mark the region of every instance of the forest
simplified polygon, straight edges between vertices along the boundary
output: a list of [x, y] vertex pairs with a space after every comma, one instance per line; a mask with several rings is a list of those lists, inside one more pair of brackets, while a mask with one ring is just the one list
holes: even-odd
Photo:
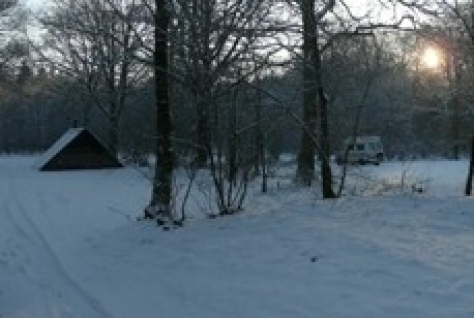
[[[32, 154], [42, 152], [70, 127], [86, 127], [100, 137], [111, 151], [129, 165], [154, 165], [153, 190], [145, 217], [172, 216], [173, 171], [178, 168], [187, 169], [190, 185], [199, 170], [209, 169], [215, 187], [216, 203], [220, 214], [233, 213], [242, 208], [248, 182], [261, 177], [263, 192], [270, 168], [282, 154], [294, 154], [296, 164], [294, 183], [308, 186], [319, 182], [324, 199], [341, 196], [343, 185], [334, 179], [333, 156], [346, 138], [364, 135], [380, 136], [383, 141], [386, 160], [441, 158], [457, 159], [470, 157], [474, 118], [474, 1], [374, 0], [370, 1], [332, 0], [205, 0], [52, 0], [43, 8], [34, 10], [16, 1], [4, 1], [1, 10], [2, 40], [0, 67], [0, 153], [5, 154]], [[466, 195], [471, 193], [472, 164], [466, 185]]]

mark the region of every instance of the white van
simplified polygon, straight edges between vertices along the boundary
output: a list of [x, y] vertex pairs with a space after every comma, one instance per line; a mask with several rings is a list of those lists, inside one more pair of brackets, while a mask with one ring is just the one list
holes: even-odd
[[366, 164], [370, 163], [378, 165], [383, 161], [384, 157], [384, 152], [383, 147], [380, 136], [359, 136], [357, 137], [350, 137], [345, 140], [343, 144], [342, 150], [336, 154], [336, 162], [340, 165], [344, 163], [356, 164]]

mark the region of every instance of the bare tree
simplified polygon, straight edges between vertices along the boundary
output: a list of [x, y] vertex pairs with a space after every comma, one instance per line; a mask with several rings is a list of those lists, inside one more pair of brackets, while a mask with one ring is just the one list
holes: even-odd
[[[470, 58], [465, 66], [469, 71], [474, 72], [474, 64], [473, 60], [474, 52], [474, 1], [471, 0], [462, 2], [443, 0], [439, 1], [439, 5], [446, 15], [456, 22], [458, 32], [465, 37], [467, 46], [468, 47], [467, 51]], [[471, 151], [469, 168], [465, 191], [466, 195], [472, 195], [472, 176], [474, 169], [474, 157], [473, 148], [474, 132], [472, 135], [470, 145]], [[471, 93], [474, 88], [474, 82], [471, 77], [469, 83], [470, 87], [469, 90]], [[459, 74], [459, 62], [456, 60], [458, 67], [457, 71]], [[474, 129], [472, 129], [473, 133]]]
[[[197, 121], [195, 130], [196, 154], [196, 160], [200, 166], [205, 165], [210, 157], [209, 148], [213, 138], [211, 132], [211, 117], [216, 106], [213, 102], [230, 86], [221, 84], [229, 81], [238, 82], [249, 77], [254, 72], [252, 68], [240, 73], [237, 79], [235, 70], [241, 64], [246, 62], [249, 52], [257, 52], [265, 45], [261, 40], [266, 33], [267, 28], [266, 19], [270, 10], [272, 1], [238, 0], [228, 1], [215, 0], [211, 1], [194, 0], [192, 1], [176, 1], [175, 5], [176, 25], [175, 37], [173, 46], [176, 71], [182, 75], [184, 88], [190, 90], [195, 100]], [[270, 53], [266, 52], [257, 64], [263, 65]]]
[[[451, 101], [451, 105], [453, 109], [452, 116], [451, 134], [456, 140], [459, 135], [458, 127], [460, 96], [460, 86], [465, 83], [470, 87], [466, 90], [471, 93], [474, 86], [474, 82], [471, 77], [467, 76], [461, 81], [462, 73], [469, 75], [474, 69], [474, 63], [472, 58], [474, 55], [474, 1], [470, 0], [463, 1], [447, 0], [436, 0], [428, 3], [416, 1], [407, 1], [399, 0], [402, 4], [411, 6], [421, 11], [429, 14], [437, 20], [448, 24], [448, 29], [451, 36], [455, 35], [456, 40], [456, 47], [449, 45], [444, 48], [451, 59], [450, 64], [447, 69], [451, 73], [447, 76], [452, 79], [450, 82], [453, 93]], [[471, 150], [471, 157], [465, 191], [465, 195], [471, 195], [472, 191], [472, 176], [474, 169], [474, 158]], [[466, 54], [467, 58], [462, 61], [459, 55], [463, 50]], [[453, 149], [455, 156], [458, 152], [458, 148], [455, 142]], [[466, 99], [473, 100], [472, 93]], [[464, 44], [465, 50], [461, 49]], [[472, 132], [471, 141], [474, 136]], [[472, 148], [472, 141], [469, 146]], [[464, 70], [469, 72], [462, 72]]]
[[150, 203], [146, 210], [146, 214], [153, 216], [162, 216], [167, 219], [173, 220], [172, 203], [173, 196], [172, 192], [173, 178], [173, 158], [172, 135], [173, 130], [171, 114], [171, 106], [169, 98], [169, 64], [168, 37], [171, 18], [171, 14], [168, 1], [164, 0], [156, 0], [151, 4], [147, 4], [147, 8], [151, 10], [154, 28], [153, 69], [155, 87], [156, 109], [156, 130], [157, 134], [156, 143], [156, 154], [155, 172], [153, 183], [152, 195]]
[[14, 64], [17, 64], [18, 60], [22, 60], [29, 55], [29, 52], [27, 42], [24, 36], [24, 31], [28, 22], [27, 17], [27, 13], [17, 0], [5, 0], [0, 3], [0, 44], [1, 48], [0, 53], [0, 65], [2, 73], [7, 72], [9, 67], [13, 67]]
[[[301, 15], [303, 76], [303, 122], [302, 135], [298, 157], [297, 180], [306, 185], [310, 185], [314, 178], [315, 153], [318, 154], [321, 165], [321, 177], [323, 198], [334, 198], [332, 173], [330, 163], [330, 150], [328, 110], [331, 97], [327, 95], [327, 86], [324, 82], [321, 66], [325, 52], [334, 42], [346, 37], [372, 35], [375, 29], [388, 28], [399, 28], [408, 16], [397, 17], [394, 21], [385, 22], [381, 21], [374, 21], [368, 10], [367, 14], [355, 15], [350, 5], [345, 0], [330, 0], [324, 1], [301, 0], [297, 1], [289, 1], [292, 5], [296, 3]], [[379, 4], [393, 5], [393, 1], [378, 0]]]
[[249, 130], [241, 127], [247, 124], [240, 120], [243, 107], [242, 102], [245, 89], [241, 85], [252, 79], [254, 75], [267, 66], [271, 56], [275, 52], [264, 39], [276, 31], [271, 29], [268, 18], [273, 1], [240, 0], [226, 1], [217, 0], [211, 1], [193, 0], [195, 1], [176, 1], [174, 6], [175, 22], [172, 41], [173, 63], [173, 73], [179, 75], [182, 80], [180, 84], [184, 90], [189, 91], [194, 98], [194, 105], [196, 112], [196, 124], [194, 128], [195, 164], [199, 167], [209, 164], [215, 190], [217, 206], [220, 214], [233, 213], [241, 208], [248, 180], [248, 144], [243, 137]]
[[64, 71], [81, 79], [85, 87], [91, 95], [93, 102], [99, 105], [103, 98], [107, 105], [101, 105], [103, 113], [107, 115], [110, 121], [118, 121], [124, 106], [127, 90], [134, 80], [139, 81], [141, 75], [150, 73], [153, 77], [155, 102], [155, 170], [152, 185], [151, 199], [145, 210], [145, 218], [157, 218], [160, 223], [164, 219], [173, 220], [172, 203], [173, 169], [172, 124], [169, 91], [170, 86], [169, 57], [169, 34], [172, 18], [172, 2], [165, 0], [83, 0], [79, 1], [55, 0], [61, 9], [53, 15], [42, 19], [45, 25], [49, 27], [52, 40], [48, 41], [49, 47], [57, 53], [52, 57], [66, 62], [59, 65]]
[[304, 93], [303, 120], [306, 128], [302, 133], [301, 147], [298, 156], [298, 167], [297, 176], [300, 181], [306, 185], [310, 185], [314, 177], [315, 153], [315, 143], [311, 136], [317, 127], [318, 111], [320, 121], [319, 125], [321, 131], [318, 150], [321, 162], [321, 168], [323, 195], [324, 198], [331, 198], [336, 197], [332, 188], [332, 175], [329, 160], [329, 146], [328, 133], [327, 98], [322, 81], [322, 54], [319, 39], [319, 30], [322, 20], [335, 5], [336, 1], [328, 1], [318, 11], [313, 0], [302, 0], [300, 4], [303, 26], [303, 77]]
[[[43, 48], [43, 60], [53, 65], [56, 69], [73, 77], [83, 84], [84, 91], [91, 102], [85, 103], [82, 123], [85, 127], [89, 125], [89, 114], [91, 105], [95, 105], [108, 121], [108, 144], [111, 151], [117, 155], [119, 142], [119, 122], [125, 106], [127, 98], [130, 94], [130, 89], [148, 78], [145, 68], [133, 59], [139, 48], [137, 37], [133, 24], [136, 13], [136, 7], [127, 5], [128, 1], [122, 0], [93, 0], [82, 0], [78, 1], [68, 0], [55, 0], [55, 11], [41, 18], [41, 23], [47, 30], [46, 40]], [[115, 11], [120, 9], [120, 15]]]
[[[455, 21], [458, 28], [459, 35], [463, 36], [468, 41], [466, 41], [468, 56], [469, 57], [468, 62], [465, 66], [470, 72], [474, 72], [474, 64], [473, 60], [474, 52], [474, 1], [470, 0], [464, 2], [443, 0], [438, 2], [440, 7], [451, 18]], [[474, 150], [473, 152], [474, 129], [471, 128], [472, 134], [470, 145], [471, 150], [470, 155], [470, 162], [468, 171], [468, 175], [466, 183], [465, 194], [470, 196], [472, 193], [472, 177], [474, 169]], [[460, 61], [455, 61], [455, 82], [456, 88], [459, 88], [459, 76], [461, 65]], [[474, 82], [471, 77], [469, 82], [469, 92], [472, 92], [474, 88]], [[459, 94], [456, 94], [454, 102], [454, 107], [457, 106]], [[472, 95], [470, 97], [472, 100]]]

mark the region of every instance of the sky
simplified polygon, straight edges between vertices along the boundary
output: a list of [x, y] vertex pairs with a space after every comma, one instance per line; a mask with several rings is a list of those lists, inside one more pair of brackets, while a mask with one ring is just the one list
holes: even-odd
[[40, 10], [47, 4], [52, 2], [49, 0], [19, 0], [23, 3], [29, 8], [33, 9], [34, 11], [39, 10]]
[[[362, 14], [366, 12], [367, 8], [372, 6], [373, 6], [374, 2], [373, 0], [346, 0], [346, 3], [350, 5], [356, 14]], [[20, 0], [23, 1], [29, 7], [33, 9], [42, 9], [40, 8], [51, 1], [49, 0]], [[393, 13], [391, 10], [385, 10], [385, 12], [381, 13], [386, 19], [390, 18]]]

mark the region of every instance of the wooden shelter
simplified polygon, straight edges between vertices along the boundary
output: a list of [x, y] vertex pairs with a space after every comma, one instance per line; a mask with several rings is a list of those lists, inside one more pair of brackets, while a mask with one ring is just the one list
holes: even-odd
[[41, 171], [76, 170], [81, 169], [91, 169], [116, 168], [124, 166], [118, 160], [100, 141], [95, 135], [86, 129], [82, 128], [72, 128], [65, 132], [41, 157], [37, 164], [37, 168]]

